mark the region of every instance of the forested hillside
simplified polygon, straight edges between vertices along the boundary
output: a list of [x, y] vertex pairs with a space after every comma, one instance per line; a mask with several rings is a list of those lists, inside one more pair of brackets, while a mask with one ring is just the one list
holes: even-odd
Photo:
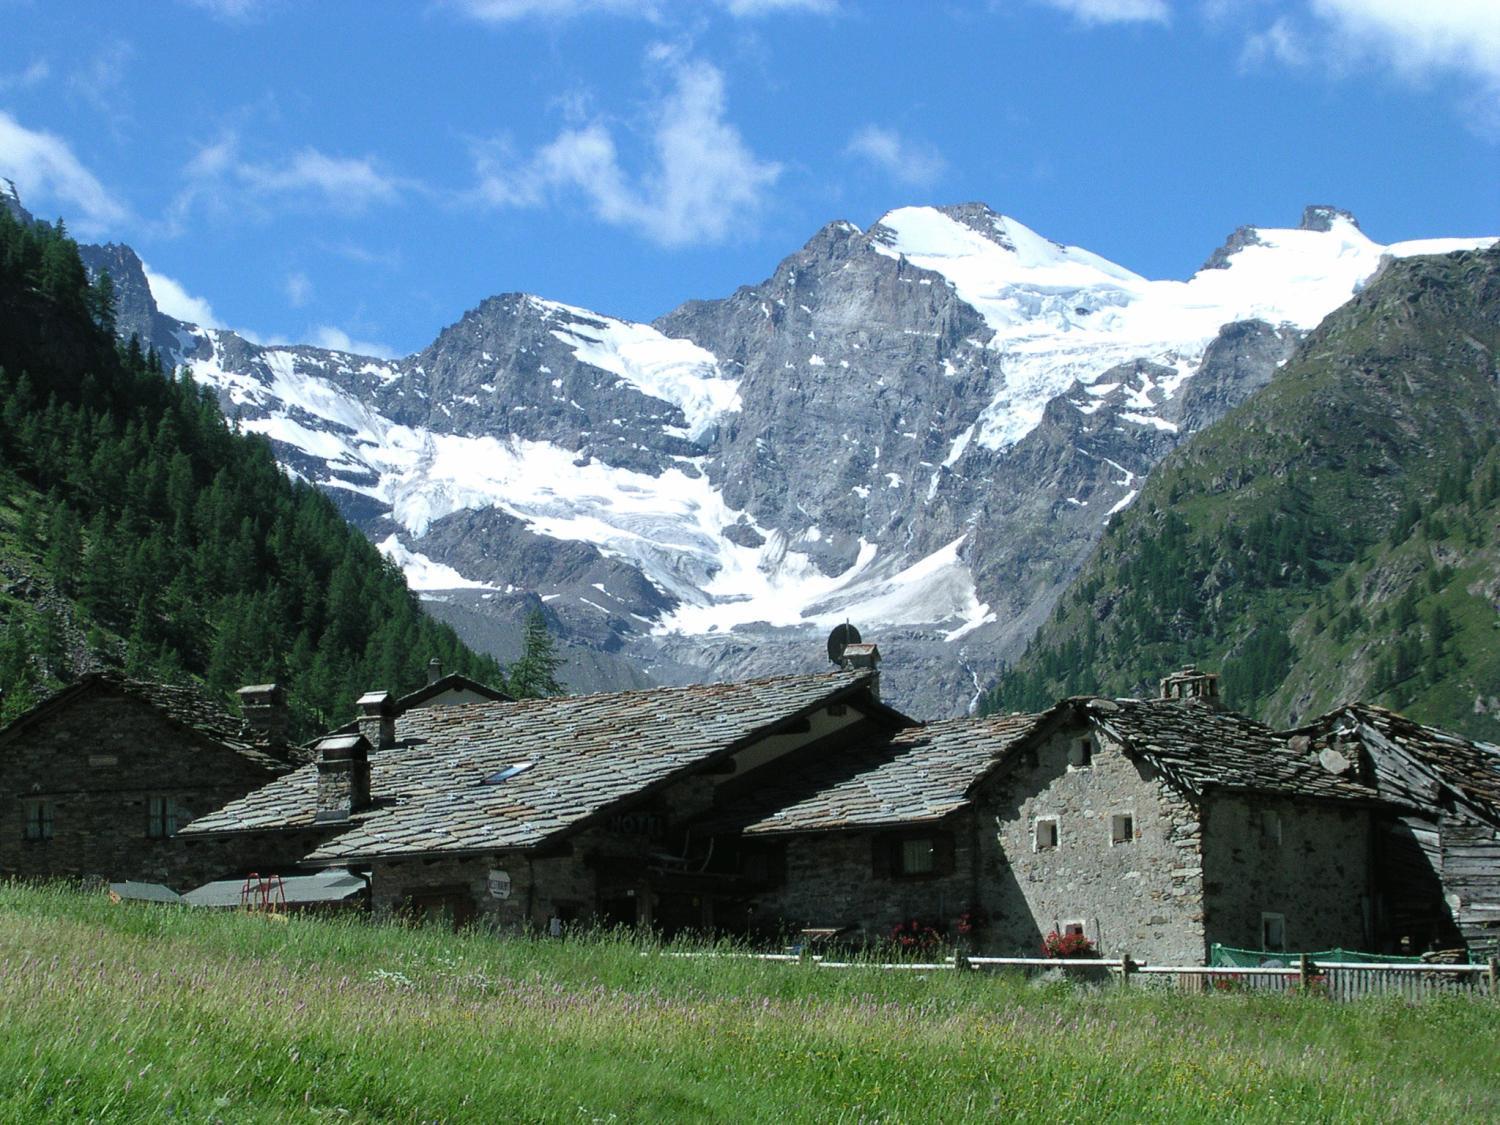
[[235, 432], [220, 413], [213, 394], [165, 372], [154, 352], [115, 343], [112, 292], [107, 274], [92, 285], [62, 224], [24, 223], [0, 209], [0, 689], [0, 720], [20, 712], [46, 690], [93, 667], [119, 667], [135, 677], [196, 678], [225, 693], [248, 682], [286, 682], [300, 734], [346, 719], [358, 694], [376, 687], [407, 691], [422, 683], [429, 658], [485, 681], [499, 682], [500, 667], [463, 646], [451, 629], [426, 617], [398, 571], [314, 489], [284, 476], [263, 439]]
[[1096, 554], [1016, 665], [1004, 672], [984, 702], [988, 710], [1032, 709], [1074, 693], [1152, 693], [1158, 677], [1189, 661], [1221, 673], [1229, 705], [1282, 725], [1352, 697], [1386, 704], [1418, 718], [1485, 737], [1500, 737], [1500, 449], [1495, 445], [1500, 426], [1500, 249], [1393, 262], [1360, 296], [1325, 320], [1265, 389], [1168, 458], [1131, 508], [1115, 517]]

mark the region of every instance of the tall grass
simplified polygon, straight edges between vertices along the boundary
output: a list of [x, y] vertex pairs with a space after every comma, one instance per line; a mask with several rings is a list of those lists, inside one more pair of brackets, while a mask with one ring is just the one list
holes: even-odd
[[630, 936], [601, 934], [559, 941], [405, 929], [351, 920], [294, 919], [282, 924], [242, 915], [125, 905], [59, 888], [0, 887], [0, 1117], [7, 1121], [79, 1120], [740, 1121], [1156, 1120], [1203, 1121], [1447, 1120], [1500, 1117], [1498, 1008], [1482, 1000], [1344, 1005], [1280, 996], [1203, 996], [1073, 988], [973, 975], [837, 971], [729, 957], [694, 959]]

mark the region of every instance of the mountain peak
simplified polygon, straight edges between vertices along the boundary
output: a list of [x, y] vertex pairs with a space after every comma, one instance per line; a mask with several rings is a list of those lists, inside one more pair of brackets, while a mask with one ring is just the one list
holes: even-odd
[[35, 222], [34, 216], [22, 205], [15, 182], [8, 178], [2, 178], [6, 189], [0, 192], [0, 207], [10, 212], [15, 219], [24, 224], [30, 224]]
[[1331, 231], [1336, 222], [1345, 222], [1357, 230], [1361, 229], [1357, 219], [1351, 212], [1331, 205], [1312, 204], [1305, 207], [1298, 229], [1325, 233]]

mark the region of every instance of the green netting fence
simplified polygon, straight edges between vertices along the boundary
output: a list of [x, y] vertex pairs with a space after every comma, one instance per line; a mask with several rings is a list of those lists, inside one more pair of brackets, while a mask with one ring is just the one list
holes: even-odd
[[[1211, 946], [1210, 968], [1251, 968], [1278, 962], [1292, 968], [1298, 963], [1302, 951], [1270, 951], [1233, 948], [1216, 943]], [[1321, 951], [1308, 951], [1306, 955], [1315, 964], [1334, 962], [1407, 964], [1422, 963], [1421, 957], [1371, 953], [1335, 948]]]

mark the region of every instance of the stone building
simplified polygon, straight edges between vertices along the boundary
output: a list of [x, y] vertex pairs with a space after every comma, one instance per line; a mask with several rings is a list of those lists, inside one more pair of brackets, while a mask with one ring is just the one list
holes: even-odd
[[1214, 943], [1271, 950], [1369, 946], [1372, 884], [1369, 856], [1374, 791], [1295, 754], [1268, 728], [1214, 706], [1211, 677], [1188, 686], [1171, 677], [1160, 701], [1071, 699], [1042, 714], [941, 722], [899, 732], [850, 756], [798, 763], [714, 827], [768, 848], [784, 878], [756, 899], [751, 914], [762, 927], [840, 931], [878, 939], [910, 920], [951, 936], [966, 931], [973, 950], [1000, 955], [1035, 955], [1049, 932], [1082, 934], [1103, 951], [1161, 963], [1202, 963]]
[[1387, 709], [1361, 703], [1343, 706], [1286, 735], [1291, 747], [1375, 788], [1388, 810], [1378, 821], [1375, 844], [1378, 877], [1377, 922], [1396, 948], [1428, 949], [1466, 946], [1473, 956], [1500, 953], [1500, 748], [1415, 722]]
[[[1203, 963], [1215, 944], [1277, 952], [1392, 945], [1395, 924], [1439, 914], [1485, 928], [1497, 880], [1494, 751], [1369, 708], [1345, 709], [1300, 732], [1278, 733], [1218, 705], [1215, 678], [1190, 669], [1165, 679], [1157, 700], [1071, 698], [1040, 714], [917, 723], [879, 703], [874, 645], [844, 650], [852, 668], [821, 675], [541, 700], [444, 703], [443, 689], [421, 700], [374, 691], [359, 701], [360, 720], [318, 742], [317, 760], [193, 821], [181, 839], [236, 860], [231, 870], [348, 871], [366, 881], [371, 909], [509, 928], [604, 923], [770, 935], [803, 931], [879, 941], [911, 921], [989, 954], [1037, 954], [1046, 933], [1079, 933], [1102, 951], [1157, 963]], [[1429, 842], [1426, 861], [1397, 865], [1398, 843]]]
[[433, 658], [428, 665], [428, 681], [426, 685], [396, 700], [394, 705], [397, 715], [416, 707], [451, 706], [471, 703], [502, 702], [514, 701], [510, 695], [459, 673], [443, 673], [439, 659]]
[[95, 673], [54, 694], [0, 730], [0, 877], [36, 878], [77, 877], [161, 883], [181, 889], [235, 867], [235, 857], [220, 848], [188, 848], [178, 832], [188, 821], [262, 786], [293, 768], [279, 689], [270, 684], [241, 690], [247, 721], [237, 718], [193, 688], [139, 682]]
[[757, 856], [694, 831], [691, 824], [776, 773], [791, 755], [835, 757], [913, 722], [879, 702], [873, 667], [813, 675], [587, 696], [408, 709], [402, 714], [386, 692], [363, 697], [358, 729], [321, 740], [318, 760], [192, 823], [185, 835], [207, 841], [256, 834], [319, 841], [300, 857], [305, 866], [346, 868], [369, 875], [372, 909], [505, 927], [546, 927], [568, 923], [651, 924], [668, 933], [684, 928], [743, 929], [749, 896], [774, 877]]

